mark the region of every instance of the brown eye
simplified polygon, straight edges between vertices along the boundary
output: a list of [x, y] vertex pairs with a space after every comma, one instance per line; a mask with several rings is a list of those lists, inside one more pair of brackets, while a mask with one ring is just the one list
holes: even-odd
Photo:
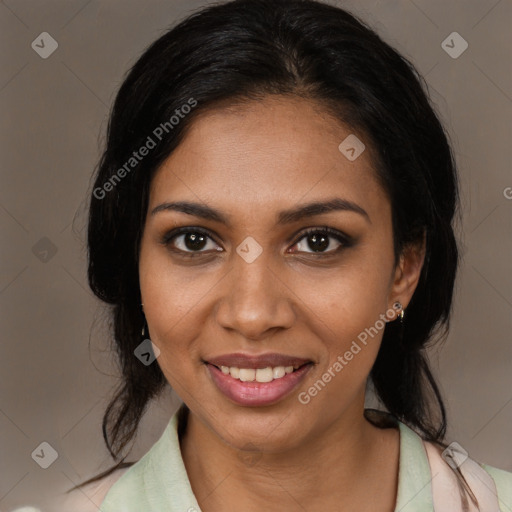
[[[350, 239], [341, 233], [330, 228], [315, 228], [307, 231], [301, 235], [301, 238], [294, 245], [299, 247], [297, 252], [303, 252], [313, 254], [325, 254], [330, 255], [338, 252], [343, 248], [351, 245]], [[305, 243], [301, 241], [305, 239]]]
[[182, 242], [186, 249], [192, 251], [198, 251], [204, 249], [205, 245], [207, 245], [207, 237], [202, 234], [192, 232], [184, 234], [177, 238], [184, 237]]
[[163, 238], [162, 243], [175, 252], [184, 254], [188, 256], [193, 256], [201, 254], [211, 250], [219, 250], [217, 245], [206, 231], [196, 228], [182, 228], [169, 232]]

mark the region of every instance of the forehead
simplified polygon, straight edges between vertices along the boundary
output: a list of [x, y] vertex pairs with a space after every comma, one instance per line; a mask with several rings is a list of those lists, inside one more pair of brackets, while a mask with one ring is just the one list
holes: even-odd
[[[376, 177], [370, 146], [361, 133], [356, 133], [332, 117], [317, 104], [309, 100], [292, 97], [267, 97], [259, 102], [254, 101], [233, 107], [213, 110], [203, 113], [193, 121], [183, 141], [164, 163], [154, 176], [151, 187], [150, 208], [164, 201], [184, 199], [212, 203], [226, 211], [253, 213], [279, 209], [302, 202], [336, 196], [367, 205], [368, 209], [381, 210], [386, 207], [387, 199]], [[365, 144], [365, 149], [354, 161], [349, 160], [338, 146], [350, 136], [355, 136]]]

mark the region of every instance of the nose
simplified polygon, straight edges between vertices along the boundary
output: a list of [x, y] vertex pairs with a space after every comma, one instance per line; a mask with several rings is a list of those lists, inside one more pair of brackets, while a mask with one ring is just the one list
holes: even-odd
[[280, 329], [287, 329], [291, 327], [295, 319], [295, 314], [293, 306], [293, 293], [284, 273], [271, 268], [269, 263], [269, 259], [264, 251], [256, 260], [249, 263], [237, 254], [234, 257], [233, 267], [224, 281], [224, 287], [216, 310], [217, 322], [226, 329], [236, 331], [245, 338], [252, 340], [261, 340]]

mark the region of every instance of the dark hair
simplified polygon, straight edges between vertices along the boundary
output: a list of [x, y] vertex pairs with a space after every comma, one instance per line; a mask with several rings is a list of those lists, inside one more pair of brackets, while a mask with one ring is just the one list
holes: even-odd
[[[260, 99], [268, 95], [294, 95], [314, 101], [330, 114], [362, 135], [373, 155], [376, 174], [391, 202], [395, 262], [408, 244], [421, 243], [425, 235], [426, 256], [418, 285], [407, 309], [404, 324], [392, 321], [385, 326], [382, 344], [370, 375], [378, 398], [390, 413], [420, 433], [424, 439], [443, 444], [446, 429], [446, 412], [424, 350], [435, 339], [443, 339], [448, 331], [459, 254], [452, 224], [458, 209], [458, 188], [455, 164], [448, 138], [428, 98], [428, 87], [413, 65], [352, 14], [336, 7], [311, 0], [239, 0], [212, 5], [195, 12], [151, 44], [127, 74], [113, 105], [108, 126], [106, 147], [98, 166], [91, 200], [88, 231], [89, 285], [97, 297], [112, 306], [114, 338], [123, 378], [103, 417], [103, 437], [115, 462], [134, 436], [149, 401], [160, 393], [167, 383], [157, 363], [145, 367], [132, 353], [142, 340], [141, 329], [144, 324], [138, 276], [138, 255], [148, 203], [149, 184], [155, 172], [182, 140], [196, 117], [209, 110]], [[142, 160], [132, 163], [133, 152], [147, 143], [150, 136], [157, 145]], [[125, 464], [123, 458], [116, 466], [81, 485], [97, 480]]]

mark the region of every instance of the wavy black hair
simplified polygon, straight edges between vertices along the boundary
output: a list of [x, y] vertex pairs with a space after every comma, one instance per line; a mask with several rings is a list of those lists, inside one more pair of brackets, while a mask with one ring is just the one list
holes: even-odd
[[[198, 115], [207, 111], [277, 95], [294, 96], [309, 99], [349, 127], [363, 134], [374, 156], [375, 173], [391, 202], [394, 253], [396, 263], [405, 247], [425, 240], [425, 259], [418, 285], [407, 309], [404, 324], [387, 322], [380, 349], [370, 376], [377, 396], [389, 413], [417, 431], [425, 439], [445, 447], [446, 413], [441, 394], [429, 367], [425, 349], [434, 342], [443, 340], [448, 332], [459, 253], [453, 225], [459, 212], [456, 166], [448, 138], [429, 97], [428, 86], [412, 64], [354, 15], [338, 7], [311, 0], [238, 0], [210, 5], [191, 14], [151, 44], [128, 72], [117, 95], [109, 118], [106, 145], [98, 165], [90, 201], [88, 232], [88, 279], [94, 295], [111, 306], [114, 342], [123, 377], [103, 417], [103, 437], [116, 465], [81, 486], [99, 479], [126, 465], [122, 452], [135, 435], [149, 401], [160, 394], [167, 382], [158, 365], [142, 366], [133, 351], [141, 342], [141, 329], [144, 324], [138, 274], [138, 255], [148, 205], [149, 185], [156, 170], [177, 147]], [[145, 157], [133, 162], [133, 152], [147, 143], [150, 136], [156, 144]]]

